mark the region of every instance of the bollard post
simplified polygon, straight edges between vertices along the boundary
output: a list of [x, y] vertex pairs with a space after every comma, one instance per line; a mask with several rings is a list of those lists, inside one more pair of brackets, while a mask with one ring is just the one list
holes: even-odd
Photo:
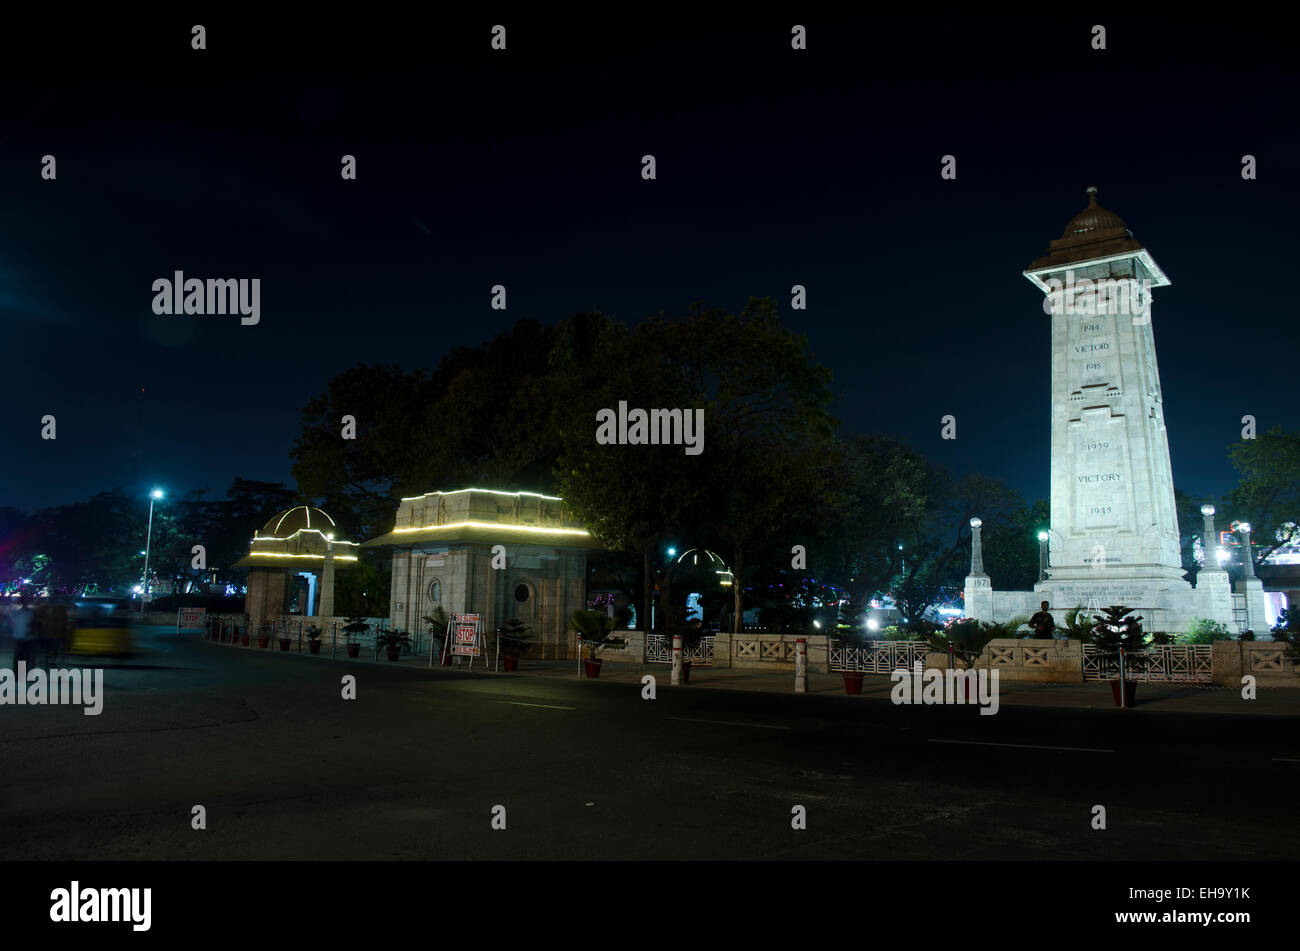
[[672, 652], [671, 685], [679, 685], [681, 679], [683, 655], [682, 654], [682, 634], [674, 634], [672, 644]]
[[578, 651], [577, 649], [578, 661], [577, 676], [581, 679], [583, 671], [583, 659], [582, 655], [583, 647], [583, 640], [580, 634], [577, 639]]
[[1120, 694], [1120, 704], [1121, 708], [1126, 707], [1126, 694], [1125, 663], [1125, 651], [1123, 647], [1119, 647], [1119, 672]]
[[331, 658], [336, 657], [337, 641], [337, 622], [336, 620], [332, 622], [331, 653]]
[[806, 638], [796, 638], [795, 686], [795, 693], [807, 693], [807, 645]]

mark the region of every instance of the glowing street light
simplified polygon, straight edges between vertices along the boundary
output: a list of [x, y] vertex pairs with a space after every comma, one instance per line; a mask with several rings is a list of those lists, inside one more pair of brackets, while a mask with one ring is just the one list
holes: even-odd
[[148, 598], [148, 567], [151, 539], [152, 521], [154, 502], [162, 499], [164, 494], [161, 489], [155, 488], [150, 492], [150, 505], [145, 556], [144, 572], [141, 589], [141, 605], [140, 612], [143, 617], [145, 603]]
[[1048, 543], [1049, 539], [1049, 534], [1046, 530], [1041, 530], [1036, 534], [1039, 541], [1040, 557], [1040, 575], [1038, 581], [1043, 582], [1047, 580]]

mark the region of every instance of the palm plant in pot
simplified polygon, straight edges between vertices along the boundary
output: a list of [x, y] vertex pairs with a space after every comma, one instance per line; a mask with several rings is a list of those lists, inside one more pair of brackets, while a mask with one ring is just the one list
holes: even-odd
[[831, 635], [845, 650], [844, 668], [842, 673], [846, 694], [853, 695], [861, 695], [865, 674], [860, 668], [861, 650], [869, 645], [869, 640], [858, 619], [866, 612], [859, 598], [850, 597], [840, 604], [832, 630]]
[[1140, 622], [1142, 616], [1130, 616], [1134, 609], [1116, 605], [1103, 609], [1103, 615], [1094, 615], [1095, 625], [1090, 640], [1099, 653], [1103, 671], [1114, 669], [1115, 677], [1110, 683], [1116, 706], [1134, 706], [1136, 692], [1136, 682], [1128, 679], [1129, 675], [1140, 668], [1145, 656], [1142, 652], [1145, 640]]
[[[990, 642], [998, 638], [1014, 637], [1017, 630], [1025, 621], [1018, 617], [1005, 622], [995, 623], [982, 622], [972, 618], [963, 618], [933, 632], [927, 638], [931, 650], [948, 653], [954, 662], [961, 664], [960, 670], [973, 670]], [[963, 678], [966, 701], [976, 699], [971, 696], [972, 685], [969, 678]]]
[[443, 649], [446, 638], [449, 621], [449, 616], [445, 609], [440, 605], [429, 615], [425, 615], [422, 619], [429, 627], [429, 632], [431, 640], [431, 654], [442, 656], [444, 665], [450, 665], [451, 655], [443, 655]]
[[319, 654], [321, 645], [322, 629], [316, 625], [307, 627], [306, 632], [308, 639], [308, 646], [310, 654]]
[[606, 647], [621, 646], [623, 639], [612, 635], [616, 620], [600, 610], [588, 610], [578, 609], [573, 612], [570, 618], [570, 624], [578, 633], [581, 639], [579, 650], [584, 646], [588, 648], [590, 655], [589, 659], [584, 659], [585, 670], [588, 677], [599, 677], [601, 661], [596, 655]]
[[347, 654], [349, 658], [358, 658], [361, 646], [359, 638], [362, 633], [368, 631], [369, 626], [363, 618], [357, 617], [349, 617], [343, 629], [347, 636], [345, 644]]
[[686, 623], [681, 629], [683, 656], [681, 671], [681, 683], [688, 684], [692, 663], [689, 659], [699, 646], [703, 635], [703, 622], [699, 619], [695, 619]]
[[387, 660], [395, 663], [400, 657], [401, 649], [409, 644], [410, 636], [406, 632], [396, 630], [382, 630], [377, 633], [378, 642], [385, 648]]
[[531, 629], [516, 617], [504, 621], [498, 635], [504, 668], [508, 672], [517, 671], [519, 656], [530, 648], [532, 640]]

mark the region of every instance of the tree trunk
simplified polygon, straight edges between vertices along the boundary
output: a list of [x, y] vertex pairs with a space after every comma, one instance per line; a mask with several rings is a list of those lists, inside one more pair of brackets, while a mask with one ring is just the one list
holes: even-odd
[[644, 613], [638, 620], [638, 626], [647, 635], [652, 633], [651, 625], [653, 596], [649, 548], [643, 548], [643, 601]]
[[734, 566], [732, 570], [733, 576], [733, 585], [734, 607], [733, 630], [737, 635], [743, 631], [743, 604], [742, 567], [743, 555], [742, 550], [738, 545], [735, 549]]

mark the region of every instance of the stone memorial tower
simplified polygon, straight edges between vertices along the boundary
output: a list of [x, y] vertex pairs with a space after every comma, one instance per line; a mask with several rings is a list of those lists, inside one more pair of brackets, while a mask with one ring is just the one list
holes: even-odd
[[1211, 618], [1234, 625], [1226, 572], [1204, 570], [1195, 589], [1184, 577], [1169, 449], [1152, 324], [1152, 291], [1171, 282], [1119, 216], [1097, 204], [1097, 188], [1088, 188], [1089, 205], [1068, 223], [1061, 238], [1051, 241], [1046, 255], [1032, 262], [1023, 274], [1046, 294], [1043, 307], [1051, 322], [1051, 392], [1050, 523], [1047, 577], [1030, 592], [993, 592], [981, 596], [974, 568], [967, 584], [970, 616], [1000, 621], [1019, 612], [1035, 610], [1044, 598], [1059, 615], [1074, 606], [1121, 604], [1140, 610], [1146, 630], [1183, 631], [1193, 617]]

